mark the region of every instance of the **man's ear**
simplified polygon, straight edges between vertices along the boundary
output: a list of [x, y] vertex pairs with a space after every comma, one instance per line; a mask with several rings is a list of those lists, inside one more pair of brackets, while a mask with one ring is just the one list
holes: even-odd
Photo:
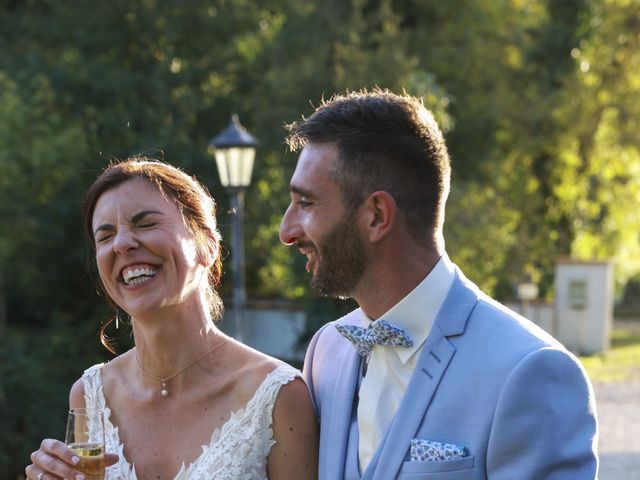
[[368, 196], [363, 205], [365, 222], [366, 234], [371, 242], [376, 242], [382, 239], [388, 235], [395, 225], [398, 211], [396, 202], [393, 196], [387, 192], [382, 190], [374, 192]]

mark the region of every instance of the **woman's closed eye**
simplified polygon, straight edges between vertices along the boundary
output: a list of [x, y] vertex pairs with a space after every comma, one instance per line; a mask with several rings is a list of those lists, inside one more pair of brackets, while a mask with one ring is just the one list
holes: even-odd
[[112, 238], [114, 234], [111, 232], [106, 232], [95, 236], [95, 242], [98, 243], [103, 243]]

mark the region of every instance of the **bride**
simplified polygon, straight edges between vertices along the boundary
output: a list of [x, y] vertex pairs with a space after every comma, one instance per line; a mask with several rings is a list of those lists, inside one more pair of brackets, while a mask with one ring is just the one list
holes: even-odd
[[[107, 480], [154, 479], [317, 479], [318, 428], [307, 388], [297, 369], [252, 349], [223, 334], [213, 323], [223, 308], [215, 288], [221, 275], [220, 238], [216, 225], [214, 201], [196, 180], [170, 165], [138, 156], [109, 166], [88, 189], [84, 204], [85, 231], [94, 247], [101, 289], [108, 301], [131, 317], [136, 347], [105, 364], [90, 367], [70, 390], [70, 408], [96, 407], [104, 411], [108, 458]], [[62, 442], [46, 438], [31, 458], [33, 463], [25, 469], [28, 479], [84, 478], [72, 466], [78, 461]]]

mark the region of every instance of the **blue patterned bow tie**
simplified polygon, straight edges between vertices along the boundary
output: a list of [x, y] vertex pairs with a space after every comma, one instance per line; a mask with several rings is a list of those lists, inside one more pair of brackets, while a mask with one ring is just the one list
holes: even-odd
[[365, 328], [352, 325], [335, 325], [338, 332], [351, 342], [354, 346], [359, 354], [364, 357], [370, 353], [375, 345], [410, 347], [414, 344], [412, 339], [406, 334], [404, 330], [384, 320], [379, 320], [374, 322]]

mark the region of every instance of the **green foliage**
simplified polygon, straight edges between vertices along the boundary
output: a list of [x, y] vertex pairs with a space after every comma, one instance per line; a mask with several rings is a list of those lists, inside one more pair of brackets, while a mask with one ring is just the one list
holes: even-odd
[[[509, 259], [509, 253], [517, 241], [515, 227], [520, 220], [520, 213], [508, 205], [506, 194], [489, 185], [468, 182], [463, 186], [454, 183], [450, 195], [450, 203], [457, 206], [446, 214], [445, 232], [446, 248], [451, 258], [470, 279], [486, 291], [496, 291], [500, 286], [501, 273]], [[496, 248], [497, 243], [502, 248]], [[491, 235], [486, 234], [491, 230]]]
[[50, 318], [51, 324], [48, 328], [18, 327], [10, 329], [9, 334], [0, 340], [0, 421], [7, 433], [0, 436], [0, 478], [13, 478], [30, 463], [29, 454], [38, 448], [40, 442], [44, 437], [60, 438], [64, 437], [65, 415], [69, 405], [67, 399], [70, 386], [81, 375], [83, 370], [92, 364], [104, 361], [104, 355], [100, 355], [89, 345], [83, 344], [78, 340], [95, 337], [95, 326], [89, 323], [77, 323], [73, 326], [64, 325], [65, 321], [55, 318]]
[[553, 174], [554, 189], [564, 216], [570, 220], [570, 252], [579, 258], [612, 259], [615, 263], [617, 280], [621, 285], [640, 270], [640, 243], [637, 238], [640, 227], [640, 213], [637, 207], [640, 197], [640, 131], [639, 127], [640, 95], [640, 2], [609, 0], [594, 3], [591, 21], [592, 34], [570, 52], [578, 66], [571, 84], [574, 98], [564, 104], [556, 114], [572, 127], [563, 131], [557, 160]]
[[[8, 435], [0, 435], [0, 478], [14, 478], [44, 435], [59, 435], [69, 386], [84, 368], [106, 357], [94, 332], [109, 314], [86, 271], [79, 206], [84, 189], [109, 160], [143, 152], [164, 159], [198, 176], [218, 199], [220, 224], [225, 240], [235, 219], [217, 177], [206, 142], [226, 126], [231, 113], [238, 113], [243, 124], [260, 139], [253, 184], [247, 194], [246, 230], [247, 284], [250, 297], [285, 297], [306, 304], [310, 319], [308, 335], [320, 324], [352, 307], [349, 303], [311, 297], [303, 257], [279, 245], [278, 226], [289, 201], [288, 182], [297, 158], [283, 146], [284, 124], [311, 113], [320, 99], [345, 90], [379, 86], [422, 96], [444, 128], [455, 171], [445, 227], [448, 253], [478, 285], [501, 298], [510, 299], [514, 284], [527, 275], [541, 284], [541, 294], [550, 297], [556, 255], [615, 260], [618, 284], [639, 273], [640, 189], [640, 0], [507, 0], [501, 1], [319, 0], [191, 0], [87, 1], [12, 0], [0, 6], [0, 274], [4, 281], [4, 308], [0, 305], [0, 418]], [[230, 291], [229, 261], [223, 276], [222, 295]]]
[[591, 380], [595, 382], [637, 382], [640, 378], [640, 326], [630, 322], [627, 326], [623, 326], [613, 331], [611, 342], [611, 349], [603, 353], [580, 358]]
[[615, 318], [640, 319], [640, 275], [636, 275], [627, 282], [615, 306], [614, 315]]

